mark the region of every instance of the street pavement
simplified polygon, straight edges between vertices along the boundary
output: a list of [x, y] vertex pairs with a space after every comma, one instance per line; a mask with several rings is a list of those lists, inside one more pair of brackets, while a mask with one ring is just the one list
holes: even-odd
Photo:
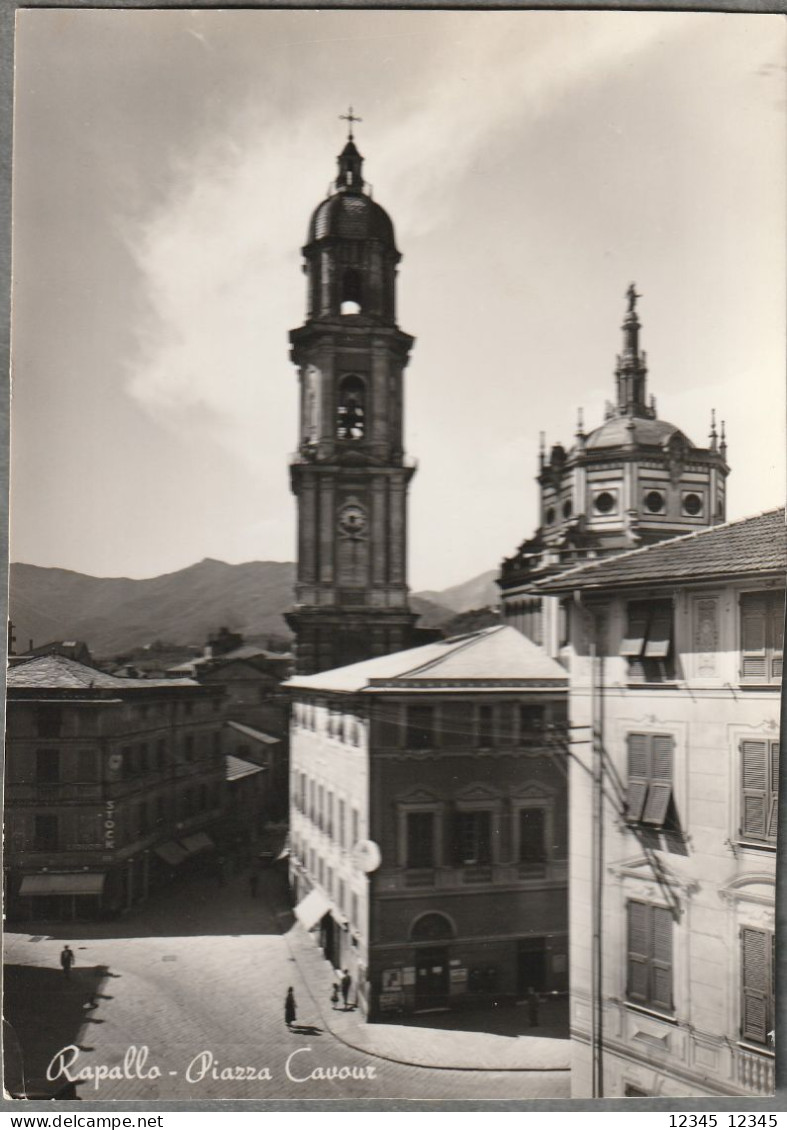
[[[183, 879], [115, 922], [68, 924], [11, 924], [5, 935], [5, 1016], [12, 1029], [6, 1043], [6, 1087], [22, 1090], [13, 1077], [23, 1072], [28, 1091], [44, 1085], [48, 1066], [58, 1083], [82, 1074], [78, 1095], [85, 1100], [232, 1099], [323, 1101], [341, 1099], [561, 1099], [569, 1096], [568, 1041], [541, 1035], [506, 1036], [404, 1025], [366, 1025], [356, 1013], [331, 1009], [330, 1000], [331, 971], [314, 942], [291, 917], [282, 877], [272, 869], [261, 876], [256, 899], [251, 897], [245, 875], [230, 878], [222, 885], [198, 875]], [[298, 1004], [298, 1021], [289, 1032], [283, 1018], [284, 997], [291, 984]], [[67, 979], [59, 967], [59, 952], [66, 941], [75, 951], [76, 965]]]

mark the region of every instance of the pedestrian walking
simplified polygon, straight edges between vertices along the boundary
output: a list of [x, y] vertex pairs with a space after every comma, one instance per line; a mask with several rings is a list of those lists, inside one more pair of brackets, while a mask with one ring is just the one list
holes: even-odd
[[352, 979], [347, 969], [344, 969], [341, 981], [341, 991], [344, 1004], [344, 1009], [347, 1010], [348, 1006], [348, 999], [352, 982]]
[[297, 1015], [293, 987], [288, 987], [287, 994], [285, 1001], [285, 1023], [289, 1029], [295, 1021]]
[[331, 998], [332, 1007], [335, 1011], [339, 998], [339, 985], [335, 980], [332, 985], [331, 995], [330, 1000]]
[[70, 978], [71, 969], [75, 961], [75, 955], [68, 944], [66, 944], [60, 954], [60, 963], [66, 979]]
[[249, 888], [251, 897], [256, 899], [258, 887], [258, 876], [256, 870], [252, 870], [249, 876]]
[[540, 997], [532, 986], [528, 988], [526, 998], [528, 1012], [529, 1026], [534, 1027], [539, 1025], [539, 1015]]

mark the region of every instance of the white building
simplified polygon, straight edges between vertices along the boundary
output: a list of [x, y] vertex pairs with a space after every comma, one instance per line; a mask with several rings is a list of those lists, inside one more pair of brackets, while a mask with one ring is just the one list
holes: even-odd
[[570, 773], [570, 967], [574, 1097], [766, 1095], [773, 1091], [774, 913], [780, 701], [787, 543], [784, 510], [777, 510], [576, 568], [542, 585], [545, 592], [561, 595], [569, 614], [570, 713], [574, 745]]

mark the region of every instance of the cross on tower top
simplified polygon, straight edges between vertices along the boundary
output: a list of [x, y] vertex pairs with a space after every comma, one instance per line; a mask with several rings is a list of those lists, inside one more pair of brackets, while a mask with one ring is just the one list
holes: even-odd
[[348, 123], [348, 140], [353, 141], [353, 123], [362, 121], [363, 119], [354, 115], [352, 106], [350, 106], [347, 115], [340, 115], [340, 120], [346, 120]]

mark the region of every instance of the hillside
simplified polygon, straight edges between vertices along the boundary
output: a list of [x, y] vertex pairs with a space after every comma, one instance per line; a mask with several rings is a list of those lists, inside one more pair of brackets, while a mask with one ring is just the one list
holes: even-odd
[[499, 574], [499, 569], [495, 567], [467, 581], [440, 591], [424, 591], [417, 594], [422, 599], [433, 600], [460, 613], [497, 606], [500, 598], [500, 591], [494, 580]]
[[[249, 637], [290, 634], [281, 614], [292, 604], [296, 565], [289, 562], [251, 562], [235, 565], [208, 558], [182, 570], [148, 579], [100, 578], [62, 569], [15, 563], [10, 566], [10, 617], [13, 622], [18, 651], [26, 650], [30, 639], [38, 646], [57, 639], [83, 639], [96, 657], [111, 656], [161, 640], [177, 644], [203, 645], [209, 633], [224, 625]], [[453, 607], [440, 602], [438, 594], [413, 595], [411, 602], [424, 627], [437, 626], [451, 618]]]

